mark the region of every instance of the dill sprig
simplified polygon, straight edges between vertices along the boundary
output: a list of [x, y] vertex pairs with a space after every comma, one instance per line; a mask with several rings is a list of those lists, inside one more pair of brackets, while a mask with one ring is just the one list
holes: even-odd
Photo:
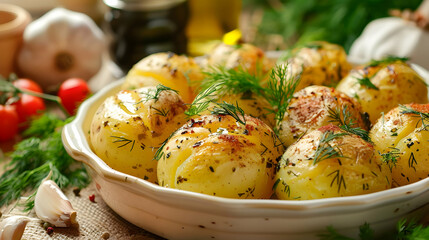
[[231, 116], [238, 122], [244, 125], [246, 125], [246, 122], [244, 110], [239, 107], [237, 101], [235, 105], [225, 102], [222, 103], [216, 103], [216, 105], [212, 111], [211, 112], [212, 114], [221, 115], [227, 115]]
[[429, 124], [428, 126], [429, 120], [429, 113], [424, 113], [416, 110], [404, 105], [399, 105], [400, 113], [401, 114], [412, 114], [418, 117], [420, 117], [420, 119], [417, 124], [418, 125], [421, 121], [422, 126], [420, 130], [423, 130], [428, 131], [429, 129]]
[[356, 77], [355, 77], [359, 85], [364, 86], [365, 86], [370, 89], [380, 90], [379, 89], [379, 88], [372, 83], [370, 78], [367, 76], [362, 75], [360, 78]]
[[210, 67], [208, 71], [202, 72], [206, 75], [201, 85], [201, 89], [206, 89], [217, 83], [222, 82], [222, 86], [219, 90], [223, 92], [234, 93], [243, 93], [249, 91], [259, 95], [262, 95], [265, 89], [261, 86], [260, 81], [263, 77], [261, 72], [253, 75], [241, 67], [237, 69], [228, 69], [224, 67], [220, 66], [218, 67]]
[[206, 111], [210, 103], [214, 101], [217, 97], [217, 92], [221, 89], [224, 82], [222, 81], [221, 81], [214, 84], [202, 91], [198, 94], [190, 105], [189, 109], [185, 111], [185, 114], [190, 117], [194, 116], [199, 115], [203, 112]]
[[393, 167], [397, 165], [396, 164], [400, 155], [401, 154], [399, 149], [398, 148], [388, 147], [391, 149], [390, 151], [386, 153], [382, 153], [378, 152], [381, 157], [382, 157], [382, 161], [388, 165], [391, 171], [392, 171]]
[[324, 160], [332, 158], [342, 158], [344, 157], [341, 151], [338, 147], [339, 146], [331, 146], [330, 142], [333, 140], [338, 138], [350, 134], [348, 133], [335, 133], [332, 131], [327, 131], [325, 132], [324, 132], [319, 142], [313, 158], [313, 165], [314, 165]]
[[144, 97], [143, 101], [146, 102], [150, 100], [155, 100], [155, 102], [158, 101], [161, 92], [166, 91], [172, 91], [176, 93], [178, 93], [178, 91], [166, 86], [162, 85], [163, 84], [158, 84], [155, 89], [151, 89], [147, 91], [143, 92], [140, 93], [144, 95]]
[[284, 65], [279, 65], [274, 68], [271, 73], [268, 82], [268, 86], [265, 90], [265, 96], [269, 103], [274, 107], [275, 111], [275, 118], [278, 122], [282, 120], [295, 91], [300, 81], [301, 75], [293, 76], [288, 76], [287, 74], [288, 64]]
[[[19, 198], [23, 194], [27, 192], [36, 189], [44, 178], [52, 171], [51, 179], [57, 183], [61, 189], [70, 186], [85, 187], [89, 182], [89, 178], [87, 173], [82, 164], [75, 162], [67, 153], [61, 141], [61, 132], [62, 126], [70, 120], [64, 121], [49, 114], [44, 114], [32, 122], [30, 127], [25, 133], [28, 137], [16, 145], [14, 151], [10, 156], [11, 161], [6, 166], [6, 170], [0, 177], [0, 206], [6, 205]], [[30, 197], [25, 204], [28, 210], [32, 209], [34, 199]]]
[[369, 62], [366, 66], [371, 67], [380, 66], [378, 65], [384, 64], [388, 64], [396, 62], [406, 62], [410, 59], [406, 57], [391, 56], [387, 56], [379, 60], [374, 60], [374, 59]]
[[369, 132], [359, 127], [354, 121], [349, 110], [348, 111], [347, 106], [345, 106], [342, 111], [338, 108], [334, 109], [330, 108], [328, 110], [329, 117], [332, 119], [328, 121], [337, 125], [342, 129], [350, 133], [358, 136], [364, 140], [368, 142], [373, 143], [372, 142], [369, 136]]

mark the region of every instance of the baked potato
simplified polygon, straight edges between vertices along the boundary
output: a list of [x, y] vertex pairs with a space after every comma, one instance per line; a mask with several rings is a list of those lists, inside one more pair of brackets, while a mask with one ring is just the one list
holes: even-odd
[[156, 86], [159, 84], [169, 87], [178, 91], [183, 100], [187, 103], [191, 103], [204, 76], [201, 71], [200, 66], [191, 58], [181, 55], [177, 55], [168, 51], [168, 53], [158, 53], [145, 57], [132, 67], [126, 76], [122, 89], [134, 89], [149, 86]]
[[359, 127], [364, 130], [368, 130], [369, 128], [363, 114], [359, 103], [352, 98], [332, 88], [321, 86], [309, 86], [295, 93], [293, 97], [290, 101], [283, 118], [277, 122], [279, 137], [286, 146], [289, 146], [306, 133], [332, 123], [335, 125], [347, 124], [351, 127]]
[[392, 61], [388, 60], [377, 63], [370, 63], [353, 71], [339, 83], [336, 89], [354, 98], [361, 104], [363, 111], [369, 113], [370, 121], [374, 124], [380, 117], [382, 112], [386, 113], [399, 104], [418, 103], [428, 103], [428, 94], [427, 87], [424, 80], [407, 64], [402, 61]]
[[321, 85], [333, 87], [345, 76], [346, 76], [352, 67], [347, 60], [347, 56], [344, 50], [341, 46], [321, 41], [309, 43], [291, 50], [285, 60], [289, 66], [286, 74], [291, 78], [301, 75], [300, 82], [296, 89], [296, 92], [308, 86], [315, 85]]
[[274, 187], [276, 195], [279, 199], [290, 200], [305, 200], [356, 195], [370, 193], [387, 189], [391, 187], [391, 173], [387, 165], [382, 162], [380, 155], [375, 153], [373, 145], [365, 141], [357, 136], [344, 131], [338, 127], [333, 125], [328, 125], [315, 130], [311, 131], [294, 144], [288, 148], [279, 161], [279, 166]]
[[384, 160], [390, 165], [392, 172], [392, 187], [406, 185], [420, 180], [429, 176], [429, 149], [426, 147], [429, 140], [429, 104], [407, 104], [395, 108], [390, 111], [379, 119], [370, 131], [370, 135], [373, 140], [375, 147]]
[[133, 90], [123, 90], [113, 96], [106, 99], [96, 112], [91, 123], [90, 134], [90, 142], [95, 153], [113, 169], [147, 180], [151, 182], [156, 182], [157, 178], [156, 170], [157, 161], [153, 160], [155, 150], [167, 139], [170, 134], [186, 122], [184, 112], [187, 108], [179, 95], [175, 92], [161, 85], [155, 87], [146, 87]]
[[272, 194], [273, 179], [278, 157], [283, 153], [283, 148], [273, 131], [264, 123], [260, 120], [249, 116], [239, 116], [241, 123], [235, 118], [230, 115], [205, 115], [192, 119], [174, 133], [162, 149], [158, 164], [158, 181], [161, 186], [190, 191], [216, 196], [231, 198], [269, 198]]
[[204, 69], [212, 67], [219, 67], [221, 66], [227, 69], [243, 69], [247, 71], [252, 74], [266, 73], [274, 66], [274, 62], [273, 62], [266, 58], [265, 53], [259, 48], [253, 45], [247, 43], [236, 45], [228, 45], [223, 43], [216, 46], [201, 63]]

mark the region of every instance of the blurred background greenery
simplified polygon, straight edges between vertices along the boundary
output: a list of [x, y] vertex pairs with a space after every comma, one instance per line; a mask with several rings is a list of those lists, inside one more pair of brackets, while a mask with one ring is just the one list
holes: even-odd
[[375, 19], [389, 16], [389, 10], [396, 9], [408, 9], [415, 10], [423, 0], [243, 0], [243, 17], [240, 24], [243, 29], [243, 39], [267, 50], [279, 50], [286, 49], [296, 44], [302, 44], [309, 41], [318, 40], [324, 40], [342, 45], [348, 51], [352, 43], [360, 34], [366, 25], [371, 21]]

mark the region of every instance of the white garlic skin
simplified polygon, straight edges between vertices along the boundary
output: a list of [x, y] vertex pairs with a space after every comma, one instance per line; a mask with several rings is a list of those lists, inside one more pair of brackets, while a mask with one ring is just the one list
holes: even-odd
[[29, 218], [22, 216], [12, 216], [7, 218], [6, 218], [1, 222], [0, 223], [0, 240], [20, 240], [24, 232], [26, 226], [29, 221]]
[[56, 227], [68, 227], [76, 223], [76, 212], [73, 208], [70, 202], [55, 182], [51, 180], [44, 180], [39, 187], [35, 197], [35, 204], [34, 206], [36, 214], [40, 219], [49, 223]]

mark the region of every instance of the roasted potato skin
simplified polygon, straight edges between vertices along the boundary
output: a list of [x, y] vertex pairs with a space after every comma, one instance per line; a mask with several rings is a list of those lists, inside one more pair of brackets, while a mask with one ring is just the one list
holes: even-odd
[[132, 89], [149, 86], [156, 86], [159, 84], [166, 86], [178, 91], [183, 100], [187, 103], [191, 103], [200, 84], [204, 76], [199, 65], [191, 58], [181, 55], [177, 55], [170, 52], [168, 53], [156, 53], [148, 56], [139, 61], [127, 74], [122, 89]]
[[[363, 140], [356, 135], [348, 134], [335, 125], [328, 125], [308, 133], [286, 150], [279, 163], [279, 169], [276, 175], [276, 183], [274, 186], [276, 195], [279, 199], [290, 200], [305, 200], [356, 195], [370, 193], [383, 190], [390, 188], [391, 182], [391, 174], [387, 165], [383, 164], [379, 155], [375, 153], [373, 145]], [[327, 145], [339, 152], [341, 156], [328, 157], [315, 163], [315, 155], [324, 135], [325, 134], [344, 134], [329, 141]]]
[[90, 142], [95, 153], [107, 164], [114, 169], [155, 183], [157, 179], [156, 168], [157, 170], [157, 161], [153, 160], [155, 149], [159, 147], [165, 139], [185, 122], [184, 110], [188, 109], [177, 93], [170, 90], [160, 92], [158, 99], [151, 99], [146, 97], [156, 91], [156, 87], [146, 87], [133, 90], [123, 90], [113, 96], [106, 99], [96, 112], [91, 123], [90, 136]]
[[224, 67], [227, 69], [243, 69], [247, 71], [252, 74], [265, 73], [269, 71], [274, 65], [274, 63], [268, 59], [267, 59], [263, 50], [251, 44], [246, 43], [238, 45], [228, 45], [223, 43], [214, 47], [207, 57], [202, 63], [203, 68], [207, 69], [211, 66], [216, 67]]
[[306, 46], [300, 47], [292, 50], [292, 57], [286, 60], [288, 67], [286, 74], [291, 78], [291, 77], [300, 75], [300, 81], [296, 89], [298, 91], [308, 86], [314, 85], [335, 86], [352, 68], [351, 64], [347, 61], [347, 56], [342, 46], [321, 41], [311, 43]]
[[272, 130], [260, 120], [249, 116], [245, 117], [246, 125], [239, 123], [232, 117], [228, 115], [204, 115], [191, 120], [174, 133], [163, 148], [162, 156], [158, 164], [158, 179], [161, 186], [229, 198], [269, 198], [272, 194], [272, 188], [275, 169], [278, 158], [283, 153], [283, 148]]
[[[370, 121], [374, 124], [380, 116], [382, 112], [386, 113], [400, 104], [417, 103], [428, 103], [428, 91], [425, 82], [408, 64], [401, 62], [395, 62], [388, 64], [382, 64], [375, 66], [368, 66], [354, 70], [338, 84], [336, 89], [356, 99], [361, 104], [363, 111], [369, 113]], [[377, 89], [372, 88], [359, 84], [358, 79], [368, 78]]]
[[370, 129], [363, 117], [362, 110], [359, 103], [354, 99], [332, 88], [321, 86], [309, 86], [295, 93], [289, 104], [289, 105], [283, 119], [277, 122], [277, 124], [279, 131], [279, 137], [286, 146], [289, 146], [306, 133], [332, 123], [334, 119], [330, 117], [330, 111], [338, 111], [344, 119], [343, 112], [344, 108], [349, 114], [354, 124], [353, 127], [359, 127], [365, 130]]
[[[429, 140], [429, 135], [428, 128], [421, 124], [428, 124], [429, 119], [422, 118], [419, 114], [413, 113], [405, 113], [407, 108], [425, 114], [429, 114], [429, 104], [408, 104], [401, 107], [396, 107], [379, 119], [370, 131], [370, 137], [372, 138], [376, 148], [380, 155], [385, 156], [391, 156], [396, 157], [396, 163], [391, 161], [389, 162], [392, 172], [392, 187], [401, 186], [416, 182], [429, 176], [429, 149], [426, 147]], [[390, 159], [386, 158], [387, 162]]]

